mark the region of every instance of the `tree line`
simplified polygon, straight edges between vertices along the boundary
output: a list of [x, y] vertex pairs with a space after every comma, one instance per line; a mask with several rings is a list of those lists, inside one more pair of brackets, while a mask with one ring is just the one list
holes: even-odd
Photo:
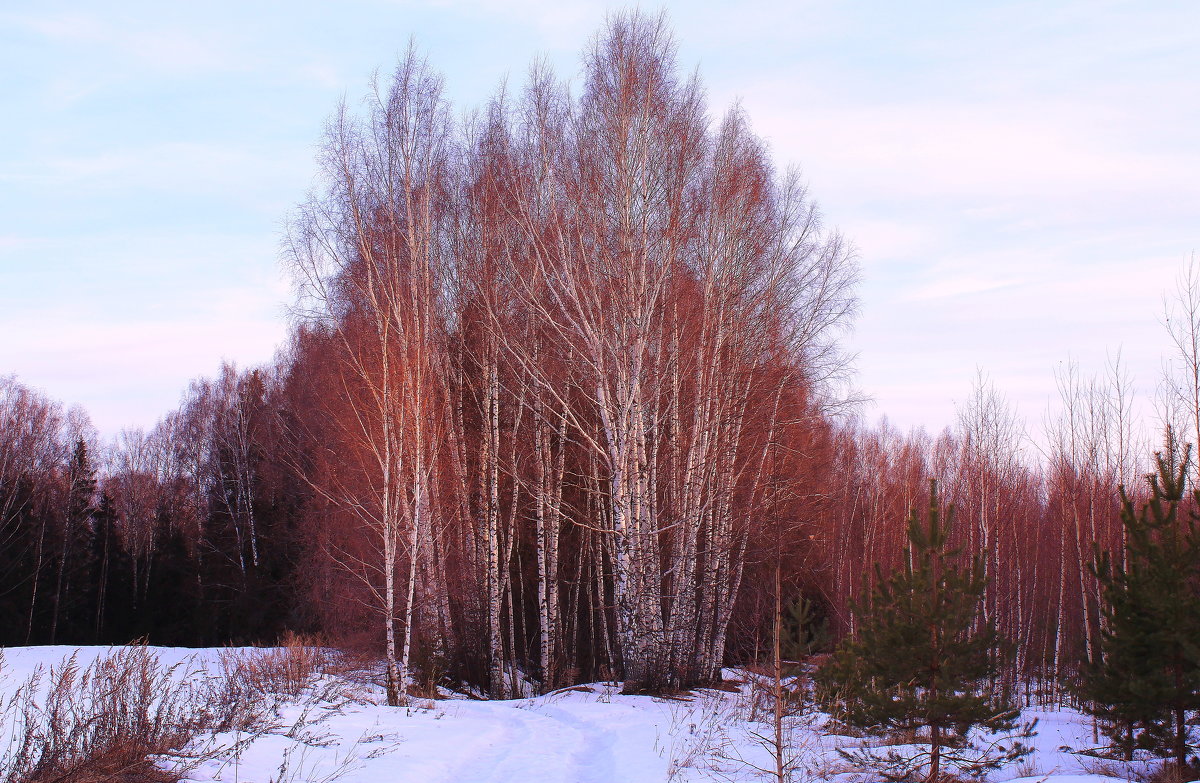
[[301, 548], [298, 523], [303, 496], [280, 462], [273, 409], [262, 370], [243, 373], [226, 366], [218, 380], [193, 383], [180, 409], [165, 417], [151, 433], [127, 430], [112, 442], [102, 445], [82, 410], [68, 410], [12, 378], [0, 378], [0, 610], [6, 620], [0, 638], [3, 645], [124, 643], [140, 637], [166, 645], [210, 645], [268, 640], [287, 629], [313, 629], [294, 582]]
[[[864, 424], [854, 413], [841, 337], [853, 318], [858, 270], [849, 243], [827, 226], [797, 175], [777, 170], [740, 108], [712, 120], [699, 79], [680, 75], [664, 21], [630, 13], [614, 17], [586, 49], [577, 89], [538, 63], [518, 90], [503, 89], [482, 109], [461, 119], [444, 96], [441, 79], [414, 50], [372, 88], [360, 109], [340, 108], [330, 121], [320, 157], [321, 183], [290, 223], [284, 250], [298, 287], [293, 334], [272, 365], [196, 381], [158, 426], [101, 444], [85, 418], [9, 378], [0, 385], [0, 602], [4, 644], [121, 642], [138, 636], [163, 645], [271, 641], [284, 630], [318, 632], [384, 655], [390, 701], [443, 680], [503, 697], [604, 678], [622, 678], [630, 691], [664, 690], [713, 681], [725, 664], [763, 659], [771, 647], [778, 605], [796, 607], [838, 639], [861, 630], [854, 610], [905, 557], [908, 512], [922, 504], [932, 478], [959, 511], [949, 546], [980, 564], [981, 620], [1019, 643], [1007, 676], [1049, 685], [1098, 663], [1107, 627], [1104, 580], [1093, 567], [1095, 546], [1124, 563], [1121, 485], [1137, 503], [1149, 495], [1129, 379], [1118, 361], [1098, 379], [1069, 364], [1057, 377], [1062, 402], [1036, 456], [1013, 408], [981, 377], [952, 427], [937, 435]], [[1194, 334], [1200, 333], [1200, 286], [1180, 285], [1171, 335], [1182, 365], [1162, 394], [1161, 419], [1192, 441], [1200, 434]]]

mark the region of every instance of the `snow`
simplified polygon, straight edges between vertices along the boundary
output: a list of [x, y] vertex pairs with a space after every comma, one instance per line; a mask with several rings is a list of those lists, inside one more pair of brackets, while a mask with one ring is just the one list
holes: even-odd
[[[394, 783], [473, 783], [529, 781], [540, 783], [648, 783], [767, 779], [753, 767], [769, 768], [772, 759], [761, 738], [771, 736], [765, 701], [756, 702], [747, 685], [738, 692], [703, 690], [687, 698], [671, 699], [621, 695], [616, 683], [595, 683], [534, 698], [491, 702], [466, 698], [418, 699], [405, 708], [386, 707], [380, 689], [364, 684], [352, 686], [353, 700], [284, 705], [272, 730], [250, 740], [236, 735], [217, 738], [228, 747], [242, 747], [189, 771], [189, 779], [198, 783], [267, 783], [271, 781], [365, 783], [384, 780]], [[1025, 719], [1038, 718], [1036, 752], [1026, 762], [992, 773], [991, 783], [1111, 783], [1122, 777], [1121, 767], [1108, 767], [1064, 750], [1094, 747], [1090, 721], [1073, 711], [1064, 710], [1027, 710]], [[852, 741], [821, 733], [821, 715], [791, 720], [792, 745], [798, 759], [796, 780], [850, 780], [837, 773], [837, 743]], [[107, 647], [7, 648], [0, 674], [0, 695], [7, 696], [40, 666], [49, 668], [73, 653], [82, 667], [109, 651]], [[220, 649], [151, 648], [164, 665], [179, 665], [179, 676], [202, 676], [220, 671]]]

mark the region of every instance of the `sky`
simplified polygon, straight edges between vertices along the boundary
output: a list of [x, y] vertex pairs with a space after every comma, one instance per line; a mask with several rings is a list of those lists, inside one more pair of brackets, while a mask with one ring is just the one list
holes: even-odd
[[[666, 10], [677, 37], [681, 69], [699, 69], [714, 117], [739, 100], [780, 167], [799, 167], [828, 224], [853, 242], [862, 271], [861, 314], [849, 339], [868, 416], [935, 431], [951, 423], [981, 372], [1036, 429], [1056, 395], [1054, 375], [1068, 360], [1095, 374], [1119, 351], [1143, 402], [1152, 394], [1168, 344], [1162, 323], [1163, 299], [1200, 243], [1200, 2], [788, 2], [743, 1], [642, 4], [643, 11]], [[315, 184], [315, 157], [324, 123], [341, 99], [356, 107], [376, 69], [387, 72], [412, 39], [445, 76], [448, 97], [463, 109], [482, 104], [504, 78], [519, 84], [534, 57], [544, 57], [565, 77], [577, 79], [580, 53], [609, 13], [627, 6], [584, 0], [346, 0], [342, 2], [70, 2], [7, 0], [0, 7], [0, 324], [0, 372], [88, 412], [103, 436], [127, 426], [149, 427], [177, 403], [191, 378], [215, 374], [223, 360], [247, 366], [269, 361], [286, 336], [290, 283], [278, 247], [288, 214]]]

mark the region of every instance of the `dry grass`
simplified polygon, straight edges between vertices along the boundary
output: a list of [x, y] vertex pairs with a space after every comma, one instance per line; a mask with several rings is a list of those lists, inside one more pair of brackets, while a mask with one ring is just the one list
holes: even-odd
[[1146, 783], [1186, 783], [1200, 779], [1200, 769], [1193, 758], [1193, 763], [1181, 768], [1173, 761], [1168, 761], [1154, 768], [1146, 777]]
[[1131, 761], [1093, 755], [1077, 754], [1079, 766], [1087, 774], [1146, 783], [1185, 783], [1200, 779], [1200, 770], [1190, 765], [1181, 770], [1173, 761], [1164, 761], [1156, 759], [1139, 759]]
[[[47, 669], [39, 668], [0, 707], [0, 748], [8, 747], [0, 757], [0, 783], [172, 783], [205, 761], [238, 757], [241, 749], [267, 733], [279, 734], [312, 746], [321, 738], [311, 730], [349, 700], [343, 683], [328, 676], [338, 668], [335, 654], [309, 639], [291, 636], [279, 648], [222, 651], [216, 677], [189, 662], [167, 667], [143, 644], [117, 648], [82, 667], [74, 655]], [[300, 704], [299, 717], [281, 720], [283, 706]]]
[[8, 749], [0, 759], [0, 779], [5, 783], [89, 783], [102, 780], [155, 782], [170, 779], [170, 775], [149, 760], [154, 757], [178, 759], [182, 766], [205, 759], [205, 752], [197, 741], [209, 730], [210, 716], [203, 693], [205, 686], [176, 666], [166, 667], [144, 646], [121, 647], [81, 668], [75, 655], [48, 669], [39, 669], [20, 686], [0, 710], [0, 730], [9, 740]]
[[287, 633], [278, 647], [262, 649], [227, 649], [222, 651], [220, 659], [224, 676], [228, 679], [238, 679], [249, 692], [280, 696], [294, 700], [299, 698], [312, 686], [319, 677], [333, 671], [334, 654], [315, 639]]
[[223, 731], [253, 732], [264, 729], [285, 703], [329, 697], [334, 695], [316, 687], [323, 676], [334, 673], [336, 660], [333, 653], [314, 639], [288, 634], [277, 648], [229, 648], [222, 650], [219, 656], [221, 675], [210, 698], [216, 725]]
[[1031, 755], [1020, 761], [1015, 764], [1013, 770], [1013, 778], [1019, 778], [1044, 777], [1055, 773], [1043, 773], [1038, 762], [1037, 758]]
[[731, 743], [728, 728], [736, 722], [737, 705], [714, 692], [706, 693], [702, 692], [695, 702], [682, 702], [671, 708], [671, 725], [668, 731], [669, 742], [664, 745], [663, 750], [668, 752], [667, 782], [671, 783], [696, 771], [702, 774], [720, 771], [715, 767], [730, 753]]

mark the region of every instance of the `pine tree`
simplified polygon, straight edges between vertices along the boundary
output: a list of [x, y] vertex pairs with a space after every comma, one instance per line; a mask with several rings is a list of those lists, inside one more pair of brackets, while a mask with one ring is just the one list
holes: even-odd
[[[1097, 549], [1093, 571], [1103, 586], [1104, 620], [1097, 663], [1083, 668], [1079, 692], [1104, 727], [1113, 747], [1129, 759], [1137, 748], [1173, 758], [1181, 771], [1195, 743], [1189, 743], [1188, 715], [1200, 708], [1200, 536], [1196, 536], [1196, 511], [1181, 512], [1189, 454], [1187, 450], [1181, 459], [1169, 448], [1167, 455], [1157, 454], [1158, 474], [1147, 476], [1152, 495], [1139, 512], [1121, 487], [1121, 519], [1125, 532], [1126, 552], [1123, 564]], [[1194, 500], [1200, 504], [1200, 491], [1194, 491]]]
[[[844, 725], [871, 734], [904, 737], [914, 744], [928, 745], [928, 750], [866, 748], [842, 752], [849, 761], [882, 774], [889, 780], [911, 780], [924, 771], [925, 781], [938, 781], [948, 766], [974, 776], [1025, 756], [1031, 750], [1019, 741], [1033, 734], [1033, 724], [1019, 725], [1020, 712], [1007, 692], [995, 685], [1009, 649], [991, 625], [980, 618], [981, 602], [987, 582], [977, 557], [965, 571], [956, 565], [960, 552], [948, 546], [954, 506], [942, 514], [935, 481], [931, 483], [928, 519], [922, 523], [915, 509], [909, 517], [905, 565], [886, 578], [877, 564], [877, 585], [869, 602], [855, 609], [860, 614], [858, 638], [846, 639], [818, 674], [818, 692], [824, 708]], [[969, 735], [977, 729], [998, 738], [977, 747]]]

